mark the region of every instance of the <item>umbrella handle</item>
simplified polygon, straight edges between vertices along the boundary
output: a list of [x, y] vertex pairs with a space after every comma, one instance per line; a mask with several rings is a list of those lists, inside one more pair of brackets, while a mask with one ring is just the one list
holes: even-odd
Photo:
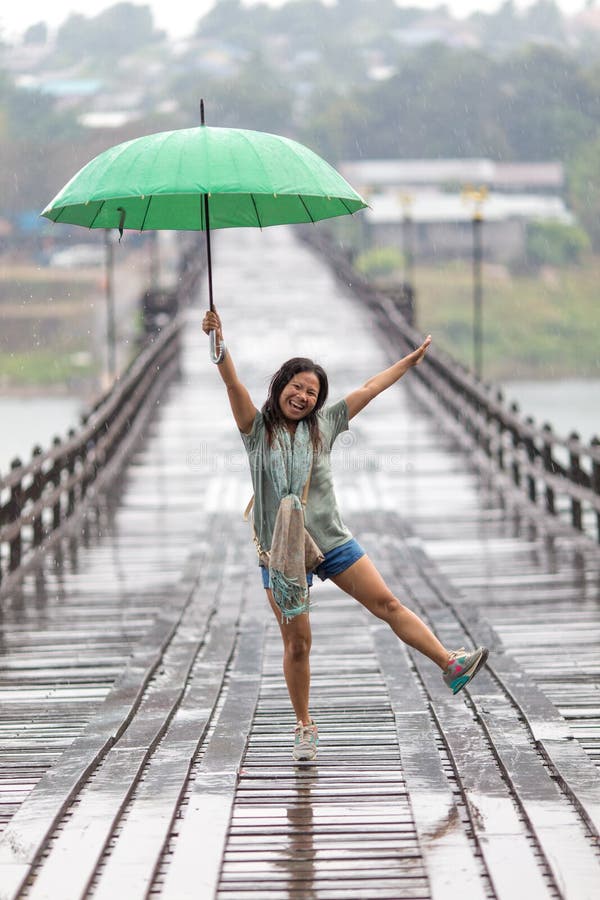
[[226, 345], [222, 339], [219, 343], [217, 336], [217, 332], [213, 330], [209, 333], [210, 343], [210, 355], [211, 361], [215, 364], [219, 364], [225, 358], [226, 350]]

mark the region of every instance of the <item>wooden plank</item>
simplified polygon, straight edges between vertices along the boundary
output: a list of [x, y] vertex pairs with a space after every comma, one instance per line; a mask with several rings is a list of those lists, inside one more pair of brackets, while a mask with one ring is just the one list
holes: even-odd
[[[236, 639], [236, 617], [239, 613], [232, 600], [236, 595], [232, 578], [223, 585], [223, 599], [211, 626], [210, 639], [200, 662], [194, 665], [193, 678], [164, 739], [150, 760], [118, 831], [118, 837], [94, 881], [94, 897], [112, 899], [121, 891], [130, 898], [145, 897], [151, 885], [163, 851], [172, 830], [192, 764], [203, 742], [220, 693]], [[239, 603], [240, 587], [238, 582], [237, 597]]]
[[[121, 737], [108, 752], [90, 781], [79, 794], [77, 804], [53, 841], [50, 856], [35, 873], [35, 880], [29, 890], [32, 900], [51, 897], [54, 884], [60, 879], [62, 900], [76, 900], [86, 893], [103, 852], [145, 765], [153, 754], [158, 742], [164, 735], [183, 698], [192, 668], [202, 648], [208, 646], [211, 613], [219, 600], [214, 592], [219, 583], [212, 578], [215, 570], [208, 567], [208, 582], [213, 591], [196, 589], [178, 624], [177, 630], [162, 656], [160, 671], [156, 673], [147, 689], [134, 718]], [[231, 600], [234, 608], [239, 606], [239, 595]]]
[[274, 622], [269, 632], [260, 697], [237, 790], [218, 893], [219, 898], [246, 896], [256, 898], [279, 896], [284, 888], [287, 896], [428, 897], [429, 892], [400, 763], [395, 724], [388, 697], [359, 606], [326, 584], [321, 591], [329, 594], [314, 614], [314, 643], [311, 658], [312, 682], [312, 710], [320, 726], [320, 745], [317, 763], [294, 764], [291, 755], [294, 721], [281, 669], [281, 638]]
[[423, 854], [433, 900], [463, 891], [473, 898], [486, 896], [486, 889], [460, 819], [456, 803], [436, 747], [436, 736], [428, 708], [416, 685], [414, 674], [409, 667], [405, 653], [388, 626], [377, 625], [371, 627], [382, 670], [387, 683], [394, 711], [403, 770], [405, 776], [421, 850]]
[[[194, 780], [188, 803], [179, 822], [161, 895], [168, 900], [183, 900], [200, 896], [213, 897], [218, 883], [225, 843], [241, 761], [258, 697], [264, 640], [265, 619], [252, 611], [243, 619], [238, 647], [232, 670], [226, 699]], [[201, 848], [202, 864], [198, 865], [199, 848]]]
[[[531, 736], [506, 697], [490, 681], [490, 676], [482, 672], [470, 693], [478, 719], [482, 723], [505, 778], [512, 788], [514, 798], [524, 813], [536, 843], [542, 850], [555, 884], [565, 898], [593, 896], [592, 885], [598, 883], [600, 868], [595, 851], [576, 812], [548, 773], [543, 759], [532, 744]], [[449, 597], [441, 592], [442, 579], [438, 574], [433, 563], [416, 545], [411, 545], [410, 552], [419, 558], [419, 571], [411, 574], [411, 593], [418, 593], [419, 604], [442, 641], [449, 647], [470, 642], [472, 636], [464, 632], [462, 623], [453, 615]], [[438, 679], [434, 679], [415, 657], [416, 666], [421, 670], [440, 722], [451, 719], [445, 735], [451, 749], [459, 726]], [[473, 768], [473, 757], [467, 745], [461, 755], [471, 768], [458, 769], [467, 791]], [[405, 575], [410, 566], [410, 558], [405, 552], [402, 569]], [[421, 576], [426, 573], [430, 586]], [[430, 585], [435, 583], [436, 593]]]
[[162, 659], [166, 648], [179, 622], [192, 598], [198, 561], [194, 560], [186, 570], [168, 608], [158, 617], [149, 633], [144, 647], [135, 650], [125, 671], [108, 696], [99, 715], [94, 718], [81, 737], [62, 755], [59, 768], [50, 770], [42, 779], [15, 815], [0, 840], [0, 899], [16, 897], [22, 887], [25, 877], [38, 858], [50, 834], [64, 812], [102, 757], [129, 725], [140, 703], [144, 691]]
[[[600, 836], [600, 773], [580, 744], [573, 740], [573, 733], [567, 723], [547, 697], [523, 671], [514, 658], [504, 652], [492, 653], [488, 666], [514, 705], [520, 712], [533, 738], [544, 755], [548, 763], [579, 810], [587, 825], [596, 836]], [[457, 602], [456, 590], [444, 575], [428, 560], [421, 547], [413, 541], [410, 548], [410, 552], [419, 570], [432, 588], [445, 598], [445, 602]], [[501, 641], [494, 629], [476, 611], [467, 609], [461, 604], [461, 616], [470, 638], [475, 635], [489, 646], [500, 648]], [[595, 708], [589, 711], [592, 718], [598, 718]], [[549, 663], [544, 659], [543, 666], [547, 667]], [[582, 719], [581, 711], [576, 718]]]

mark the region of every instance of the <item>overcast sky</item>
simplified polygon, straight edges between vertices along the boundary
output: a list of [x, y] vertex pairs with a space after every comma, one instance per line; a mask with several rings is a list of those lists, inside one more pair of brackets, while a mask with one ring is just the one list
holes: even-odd
[[[91, 16], [114, 4], [115, 0], [4, 0], [0, 14], [0, 32], [10, 38], [18, 37], [30, 25], [43, 20], [50, 26], [58, 26], [72, 11]], [[191, 34], [199, 18], [214, 4], [214, 0], [148, 0], [137, 5], [151, 5], [157, 26], [175, 36]], [[501, 5], [501, 0], [447, 0], [446, 4], [456, 16], [465, 16], [477, 9], [488, 12]], [[585, 6], [585, 0], [558, 0], [558, 5], [567, 13], [576, 13]], [[405, 5], [426, 8], [439, 6], [442, 0], [409, 0]], [[516, 0], [517, 7], [528, 7], [532, 0]], [[281, 5], [286, 0], [266, 0], [272, 5]], [[250, 4], [254, 0], [245, 0]]]

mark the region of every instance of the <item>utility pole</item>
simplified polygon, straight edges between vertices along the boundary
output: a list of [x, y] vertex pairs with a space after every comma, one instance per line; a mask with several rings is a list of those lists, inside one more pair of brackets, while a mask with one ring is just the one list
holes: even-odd
[[488, 195], [488, 189], [484, 186], [476, 188], [467, 186], [463, 191], [463, 199], [472, 205], [472, 259], [473, 281], [473, 368], [476, 379], [481, 380], [483, 376], [483, 295], [482, 272], [483, 247], [482, 240], [483, 216], [483, 205]]

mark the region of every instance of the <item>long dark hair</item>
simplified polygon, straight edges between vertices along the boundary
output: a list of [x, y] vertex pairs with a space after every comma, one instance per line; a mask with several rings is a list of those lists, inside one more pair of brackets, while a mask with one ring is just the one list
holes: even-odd
[[284, 426], [285, 420], [280, 408], [279, 402], [280, 396], [283, 390], [293, 377], [303, 372], [313, 372], [319, 380], [319, 391], [317, 401], [310, 413], [302, 420], [307, 423], [313, 448], [317, 452], [321, 447], [321, 439], [318, 424], [318, 412], [324, 404], [328, 395], [328, 378], [323, 368], [308, 358], [295, 357], [286, 361], [273, 376], [270, 383], [268, 397], [262, 408], [269, 444], [272, 444], [273, 434], [277, 426]]

